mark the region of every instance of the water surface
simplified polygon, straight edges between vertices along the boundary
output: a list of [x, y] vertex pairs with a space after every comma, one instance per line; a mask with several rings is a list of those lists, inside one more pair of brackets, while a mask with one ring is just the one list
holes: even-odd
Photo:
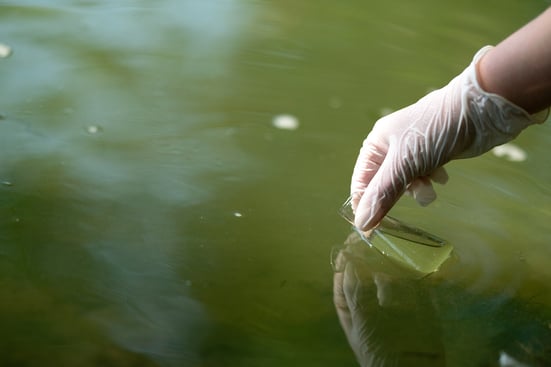
[[[546, 8], [545, 1], [462, 2], [448, 5], [432, 0], [414, 2], [254, 1], [19, 1], [0, 1], [0, 42], [11, 47], [14, 53], [0, 61], [0, 319], [1, 364], [28, 366], [70, 365], [95, 366], [353, 366], [358, 365], [333, 303], [334, 272], [329, 262], [332, 249], [344, 243], [351, 229], [335, 212], [348, 193], [349, 176], [362, 139], [380, 115], [410, 103], [460, 73], [480, 46], [496, 42]], [[551, 128], [546, 124], [529, 129], [515, 143], [527, 153], [526, 161], [514, 162], [488, 154], [476, 159], [449, 164], [450, 184], [438, 189], [439, 201], [421, 210], [408, 197], [400, 201], [392, 214], [444, 237], [456, 247], [456, 259], [435, 276], [410, 286], [407, 281], [376, 277], [367, 287], [367, 302], [372, 302], [374, 287], [396, 286], [398, 298], [406, 299], [385, 325], [396, 331], [400, 325], [432, 325], [435, 344], [449, 366], [496, 365], [502, 353], [545, 366], [551, 307], [550, 277], [551, 170], [548, 161]], [[273, 125], [273, 118], [284, 113], [296, 118], [298, 129], [280, 129]], [[538, 355], [526, 356], [517, 350], [527, 344]], [[361, 281], [373, 278], [373, 268], [362, 269]], [[379, 315], [381, 305], [372, 304], [371, 315]], [[384, 334], [373, 342], [385, 345]]]

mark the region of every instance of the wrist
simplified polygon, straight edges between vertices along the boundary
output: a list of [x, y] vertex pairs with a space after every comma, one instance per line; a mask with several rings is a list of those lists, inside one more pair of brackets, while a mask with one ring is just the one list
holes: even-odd
[[470, 135], [468, 147], [455, 158], [465, 158], [480, 155], [493, 147], [509, 141], [516, 137], [520, 132], [528, 126], [543, 121], [539, 114], [531, 115], [526, 110], [514, 103], [504, 96], [495, 92], [492, 88], [488, 88], [486, 83], [486, 91], [483, 87], [485, 79], [484, 70], [484, 64], [480, 62], [486, 59], [493, 47], [486, 46], [476, 53], [471, 63], [459, 77], [460, 80], [457, 93], [460, 100], [460, 115], [467, 126]]
[[515, 65], [513, 69], [509, 70], [513, 66], [508, 63], [507, 59], [512, 58], [509, 54], [502, 55], [507, 51], [500, 50], [494, 53], [495, 48], [491, 46], [485, 46], [476, 54], [473, 60], [477, 82], [480, 89], [486, 93], [499, 96], [518, 108], [523, 110], [530, 116], [534, 123], [543, 123], [549, 115], [549, 109], [548, 104], [541, 101], [545, 96], [545, 92], [536, 93], [535, 88], [527, 87], [525, 78], [529, 80], [533, 78], [526, 72], [521, 71], [526, 70], [527, 64]]
[[482, 94], [485, 94], [491, 97], [503, 99], [507, 104], [522, 112], [528, 116], [532, 124], [537, 123], [543, 123], [549, 116], [549, 108], [539, 109], [532, 111], [524, 107], [522, 104], [516, 103], [517, 98], [515, 93], [503, 87], [498, 83], [492, 82], [492, 75], [495, 74], [491, 66], [492, 60], [487, 60], [492, 57], [491, 53], [495, 47], [491, 46], [485, 46], [477, 52], [473, 58], [474, 72], [474, 80]]

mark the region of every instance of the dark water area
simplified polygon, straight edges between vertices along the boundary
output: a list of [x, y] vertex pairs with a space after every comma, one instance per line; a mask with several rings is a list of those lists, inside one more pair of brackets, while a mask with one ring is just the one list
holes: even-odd
[[[380, 2], [191, 0], [133, 1], [54, 1], [0, 1], [0, 43], [12, 51], [0, 60], [0, 366], [397, 366], [523, 366], [543, 366], [551, 364], [551, 166], [548, 159], [551, 130], [548, 123], [528, 129], [513, 144], [524, 155], [515, 161], [491, 152], [475, 159], [449, 163], [450, 183], [437, 188], [439, 199], [427, 208], [419, 208], [410, 197], [402, 198], [391, 214], [443, 237], [454, 245], [454, 255], [437, 273], [419, 280], [388, 272], [386, 259], [350, 238], [351, 228], [336, 212], [348, 195], [349, 177], [361, 142], [379, 116], [415, 101], [430, 90], [442, 86], [465, 67], [481, 46], [496, 43], [545, 9], [547, 1]], [[332, 267], [331, 259], [339, 258], [339, 268]]]

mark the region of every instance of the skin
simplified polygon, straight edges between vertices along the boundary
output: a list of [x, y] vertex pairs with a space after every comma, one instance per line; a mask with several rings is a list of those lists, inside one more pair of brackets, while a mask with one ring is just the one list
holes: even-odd
[[551, 104], [551, 6], [539, 16], [529, 23], [505, 39], [483, 57], [478, 64], [477, 75], [481, 86], [485, 91], [500, 95], [532, 114], [548, 108]]

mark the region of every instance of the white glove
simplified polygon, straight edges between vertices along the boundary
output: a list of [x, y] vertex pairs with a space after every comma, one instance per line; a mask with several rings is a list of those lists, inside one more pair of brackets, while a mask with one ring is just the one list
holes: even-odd
[[361, 149], [352, 175], [351, 190], [355, 212], [355, 225], [361, 230], [368, 230], [376, 225], [407, 189], [421, 205], [426, 205], [435, 199], [436, 195], [432, 187], [431, 180], [440, 183], [447, 182], [447, 175], [442, 166], [452, 159], [473, 157], [481, 154], [516, 137], [523, 129], [532, 124], [544, 122], [548, 112], [532, 115], [498, 95], [485, 92], [478, 84], [475, 65], [492, 46], [486, 46], [477, 53], [469, 66], [446, 86], [430, 93], [414, 104], [379, 119], [365, 140]]

